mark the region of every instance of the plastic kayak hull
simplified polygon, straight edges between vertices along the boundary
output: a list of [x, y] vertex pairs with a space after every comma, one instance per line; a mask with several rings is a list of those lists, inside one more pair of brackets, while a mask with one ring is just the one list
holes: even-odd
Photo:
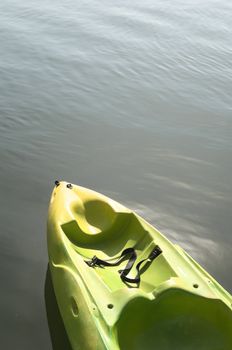
[[[74, 350], [152, 350], [232, 350], [232, 296], [184, 251], [178, 246], [173, 244], [155, 228], [131, 210], [109, 198], [91, 190], [64, 182], [57, 182], [52, 194], [49, 208], [47, 232], [49, 263], [54, 288], [58, 304], [71, 345]], [[146, 258], [158, 244], [163, 252], [153, 261], [148, 260], [140, 271], [141, 280], [139, 285], [125, 283], [120, 277], [119, 270], [125, 268], [127, 261], [123, 261], [120, 265], [92, 267], [86, 263], [96, 256], [104, 261], [113, 261], [128, 248], [133, 248], [136, 253], [136, 263]], [[137, 274], [135, 263], [127, 276], [131, 279]]]

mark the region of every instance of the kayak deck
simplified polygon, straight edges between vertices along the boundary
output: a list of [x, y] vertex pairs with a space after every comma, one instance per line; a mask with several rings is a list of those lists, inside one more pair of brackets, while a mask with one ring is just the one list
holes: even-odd
[[[68, 334], [75, 350], [83, 348], [87, 350], [98, 349], [153, 349], [166, 350], [171, 349], [232, 350], [232, 327], [231, 296], [206, 272], [179, 247], [172, 244], [162, 234], [140, 217], [120, 204], [102, 195], [79, 186], [68, 186], [62, 181], [53, 191], [49, 210], [48, 227], [48, 247], [53, 281], [58, 302]], [[162, 253], [142, 271], [140, 286], [126, 285], [121, 279], [118, 271], [123, 265], [91, 268], [85, 263], [95, 255], [102, 260], [112, 260], [117, 257], [127, 248], [133, 247], [137, 254], [136, 262], [146, 258], [157, 244], [162, 248]], [[89, 324], [88, 334], [90, 330], [96, 336], [90, 340], [84, 325]], [[128, 276], [136, 276], [135, 264]], [[73, 328], [81, 330], [73, 335]], [[63, 286], [65, 280], [65, 293]]]

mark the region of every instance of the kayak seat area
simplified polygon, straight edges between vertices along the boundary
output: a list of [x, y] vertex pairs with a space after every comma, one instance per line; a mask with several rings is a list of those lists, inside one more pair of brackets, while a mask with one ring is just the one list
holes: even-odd
[[[63, 231], [72, 243], [72, 246], [77, 253], [85, 260], [90, 260], [95, 254], [99, 258], [105, 260], [112, 259], [118, 257], [124, 249], [133, 247], [137, 254], [137, 259], [130, 273], [132, 277], [136, 277], [136, 264], [141, 260], [147, 258], [156, 245], [150, 234], [141, 224], [137, 217], [132, 213], [118, 213], [118, 217], [114, 223], [113, 235], [107, 230], [102, 234], [88, 235], [86, 240], [86, 233], [80, 230], [80, 227], [76, 221], [72, 221], [63, 225], [62, 226]], [[140, 288], [147, 292], [153, 291], [159, 284], [171, 278], [176, 276], [175, 272], [167, 262], [162, 253], [155, 261], [150, 264], [148, 268], [143, 271], [141, 278]], [[101, 277], [102, 281], [110, 290], [115, 291], [119, 289], [125, 288], [125, 284], [120, 278], [118, 271], [126, 265], [126, 261], [118, 266], [112, 266], [104, 268], [95, 268], [94, 271]], [[86, 265], [87, 270], [91, 268]]]
[[[96, 255], [99, 259], [106, 260], [113, 259], [120, 256], [123, 250], [130, 248], [134, 248], [137, 255], [136, 261], [130, 273], [134, 278], [136, 275], [136, 265], [141, 260], [147, 258], [157, 243], [147, 228], [141, 222], [134, 213], [117, 203], [106, 199], [106, 197], [97, 195], [93, 197], [93, 192], [86, 192], [83, 194], [79, 187], [77, 192], [74, 188], [66, 209], [70, 220], [60, 225], [62, 230], [71, 243], [74, 250], [85, 260], [90, 260]], [[146, 291], [152, 291], [162, 282], [176, 276], [175, 273], [162, 254], [144, 270], [141, 276], [140, 288]], [[120, 278], [118, 271], [124, 268], [127, 262], [125, 261], [119, 266], [115, 266], [103, 268], [95, 268], [94, 270], [101, 279], [104, 284], [113, 291], [126, 287], [124, 283]], [[86, 264], [87, 269], [91, 268]]]
[[[108, 254], [113, 255], [115, 254], [114, 249], [110, 252], [110, 246], [113, 246], [113, 242], [117, 241], [117, 249], [119, 240], [126, 241], [127, 229], [133, 219], [134, 214], [129, 210], [112, 200], [108, 200], [106, 197], [96, 194], [92, 191], [82, 192], [80, 188], [76, 189], [74, 188], [72, 192], [68, 192], [69, 196], [69, 201], [66, 203], [65, 212], [66, 210], [65, 221], [61, 226], [68, 239], [77, 247], [99, 249], [107, 246]], [[135, 230], [142, 232], [142, 228], [137, 227]]]
[[135, 349], [184, 350], [227, 350], [231, 349], [232, 340], [231, 325], [231, 311], [219, 300], [209, 299], [178, 289], [168, 290], [151, 303], [147, 300], [143, 298], [133, 300], [126, 305], [118, 322], [118, 329], [119, 345], [121, 350]]
[[142, 226], [133, 213], [115, 213], [114, 220], [112, 220], [111, 225], [107, 222], [103, 230], [99, 230], [99, 232], [94, 231], [90, 225], [84, 217], [76, 219], [61, 225], [63, 231], [74, 246], [73, 248], [86, 257], [92, 257], [92, 252], [100, 254], [99, 258], [112, 258], [123, 250], [129, 247], [140, 248], [141, 251], [152, 241], [152, 237], [148, 233]]

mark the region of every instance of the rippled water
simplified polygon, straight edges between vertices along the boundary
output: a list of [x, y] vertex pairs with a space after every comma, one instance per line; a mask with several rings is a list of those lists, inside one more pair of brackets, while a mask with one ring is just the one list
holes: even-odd
[[[1, 193], [0, 248], [1, 280], [0, 297], [1, 321], [1, 344], [5, 350], [49, 349], [65, 350], [65, 341], [54, 342], [54, 328], [50, 337], [49, 326], [54, 323], [50, 313], [52, 296], [47, 276], [46, 217], [49, 198], [54, 179], [62, 179], [98, 190], [136, 210], [168, 236], [173, 242], [177, 242], [205, 267], [223, 286], [232, 291], [231, 271], [232, 215], [232, 30], [231, 22], [232, 4], [229, 0], [186, 1], [176, 0], [142, 1], [134, 0], [104, 1], [0, 0], [0, 175]], [[46, 314], [45, 301], [47, 306], [48, 320]]]

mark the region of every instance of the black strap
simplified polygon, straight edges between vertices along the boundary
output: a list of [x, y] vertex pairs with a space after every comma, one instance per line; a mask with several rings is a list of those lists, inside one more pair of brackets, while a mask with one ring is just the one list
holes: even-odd
[[128, 283], [132, 283], [139, 284], [140, 282], [140, 278], [141, 272], [140, 268], [142, 264], [146, 261], [150, 264], [153, 260], [157, 258], [162, 252], [161, 248], [157, 245], [155, 247], [149, 255], [148, 257], [140, 261], [136, 266], [137, 274], [135, 278], [128, 278], [126, 275], [129, 273], [124, 273], [125, 269], [123, 270], [119, 270], [120, 276], [123, 281]]
[[137, 274], [135, 278], [131, 278], [127, 277], [135, 262], [137, 257], [137, 255], [134, 248], [128, 248], [123, 251], [118, 259], [114, 262], [108, 262], [110, 261], [100, 259], [96, 256], [95, 256], [89, 261], [84, 261], [86, 262], [88, 266], [92, 267], [99, 266], [97, 267], [110, 266], [117, 266], [129, 256], [129, 258], [128, 262], [126, 266], [123, 270], [119, 270], [120, 276], [123, 281], [128, 283], [132, 283], [139, 284], [140, 282], [140, 278], [141, 272], [140, 268], [142, 264], [146, 261], [150, 264], [155, 258], [159, 256], [162, 252], [161, 248], [157, 245], [155, 247], [146, 259], [141, 260], [136, 266]]
[[137, 255], [134, 249], [135, 248], [127, 248], [122, 252], [120, 256], [115, 262], [111, 262], [104, 260], [100, 259], [96, 256], [93, 257], [92, 260], [88, 261], [84, 261], [86, 262], [88, 266], [93, 267], [97, 266], [101, 267], [106, 266], [116, 266], [118, 265], [128, 257], [129, 257], [128, 263], [127, 264], [124, 270], [126, 275], [128, 274], [133, 266], [135, 261], [137, 257]]

